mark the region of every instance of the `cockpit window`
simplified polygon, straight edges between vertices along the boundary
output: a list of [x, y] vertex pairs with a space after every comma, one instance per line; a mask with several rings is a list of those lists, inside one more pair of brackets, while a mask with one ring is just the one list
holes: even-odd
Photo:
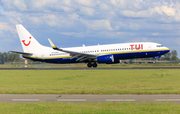
[[165, 47], [162, 45], [157, 45], [157, 47]]

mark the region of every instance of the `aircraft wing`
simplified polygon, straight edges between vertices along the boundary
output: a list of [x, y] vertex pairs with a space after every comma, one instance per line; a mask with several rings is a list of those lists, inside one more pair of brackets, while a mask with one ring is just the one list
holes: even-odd
[[16, 53], [24, 55], [32, 55], [32, 53], [19, 52], [15, 51], [10, 51], [8, 52]]
[[99, 56], [98, 55], [92, 54], [83, 53], [72, 51], [61, 49], [56, 47], [53, 42], [49, 39], [48, 39], [52, 48], [55, 50], [56, 50], [68, 53], [70, 54], [71, 57], [72, 55], [71, 59], [76, 58], [78, 58], [77, 61], [80, 61], [78, 60], [83, 61], [89, 59], [95, 59]]

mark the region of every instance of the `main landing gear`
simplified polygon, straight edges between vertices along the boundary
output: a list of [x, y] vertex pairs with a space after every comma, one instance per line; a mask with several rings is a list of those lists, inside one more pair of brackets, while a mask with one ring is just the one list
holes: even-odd
[[96, 62], [92, 63], [90, 61], [87, 65], [90, 69], [92, 67], [96, 68], [97, 67], [97, 63]]

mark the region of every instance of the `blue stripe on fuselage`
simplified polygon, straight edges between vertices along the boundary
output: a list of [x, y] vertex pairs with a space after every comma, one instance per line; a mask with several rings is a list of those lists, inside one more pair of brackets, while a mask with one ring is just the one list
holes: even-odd
[[116, 60], [119, 59], [117, 60], [126, 59], [141, 58], [143, 58], [154, 57], [159, 56], [167, 53], [171, 50], [167, 50], [163, 51], [154, 51], [144, 52], [130, 53], [117, 54], [113, 55], [115, 60]]

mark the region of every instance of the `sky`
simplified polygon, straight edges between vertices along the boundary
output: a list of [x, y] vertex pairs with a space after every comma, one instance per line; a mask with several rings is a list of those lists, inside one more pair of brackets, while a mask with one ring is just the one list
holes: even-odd
[[82, 46], [83, 44], [87, 46], [101, 44], [121, 43], [134, 42], [154, 42], [162, 44], [172, 50], [177, 50], [179, 59], [180, 57], [180, 0], [0, 0], [0, 52], [6, 52], [11, 50], [18, 51], [22, 51], [22, 49], [18, 35], [15, 26], [17, 24], [22, 24], [41, 44], [47, 46], [51, 47], [47, 39], [49, 38], [59, 47], [65, 48], [70, 47]]

